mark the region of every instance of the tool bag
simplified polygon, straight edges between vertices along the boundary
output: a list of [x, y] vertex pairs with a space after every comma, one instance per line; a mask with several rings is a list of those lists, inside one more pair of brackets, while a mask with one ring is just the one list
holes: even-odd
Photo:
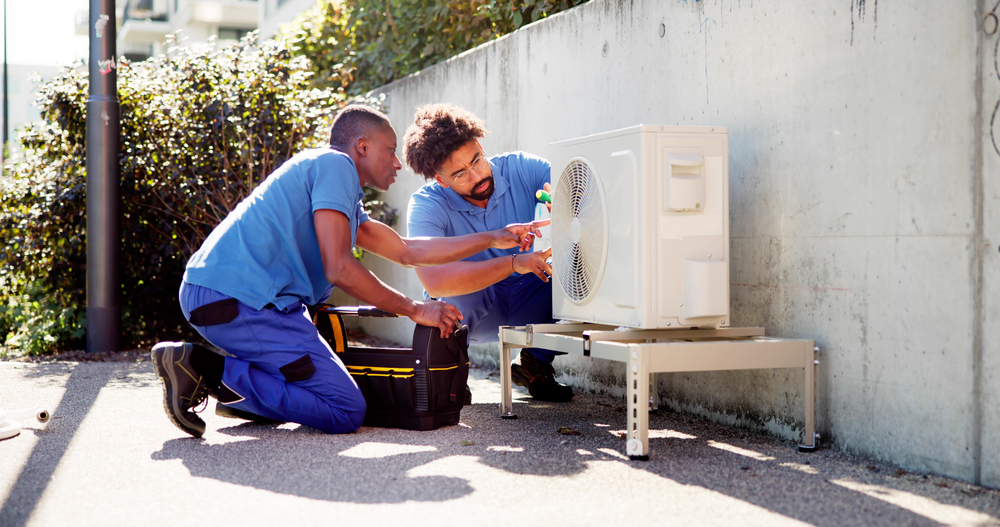
[[347, 368], [360, 389], [367, 403], [367, 410], [363, 424], [367, 426], [423, 430], [429, 430], [458, 423], [466, 395], [469, 366], [467, 337], [469, 328], [463, 326], [446, 339], [441, 339], [439, 328], [417, 325], [414, 331], [412, 348], [349, 348], [343, 316], [363, 316], [396, 317], [396, 315], [370, 306], [346, 307], [324, 305], [315, 312], [314, 322], [320, 334], [330, 345]]

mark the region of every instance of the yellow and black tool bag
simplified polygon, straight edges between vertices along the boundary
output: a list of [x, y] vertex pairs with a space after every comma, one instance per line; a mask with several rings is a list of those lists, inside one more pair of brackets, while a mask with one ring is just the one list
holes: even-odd
[[458, 423], [466, 395], [469, 366], [467, 338], [468, 329], [465, 325], [446, 339], [440, 338], [440, 329], [419, 325], [415, 326], [412, 348], [385, 348], [349, 347], [343, 316], [368, 316], [393, 317], [397, 315], [370, 307], [339, 307], [324, 305], [315, 313], [314, 320], [320, 335], [324, 337], [345, 365], [365, 397], [367, 408], [364, 425], [415, 430], [429, 430]]

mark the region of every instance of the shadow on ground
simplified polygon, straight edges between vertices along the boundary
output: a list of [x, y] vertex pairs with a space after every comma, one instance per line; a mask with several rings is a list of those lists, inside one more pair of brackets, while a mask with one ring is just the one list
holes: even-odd
[[[221, 444], [190, 438], [171, 440], [152, 456], [156, 460], [180, 459], [192, 475], [296, 496], [350, 503], [398, 503], [406, 501], [447, 501], [471, 494], [474, 490], [462, 475], [410, 477], [409, 470], [451, 456], [474, 456], [484, 465], [512, 473], [556, 478], [583, 473], [591, 461], [612, 461], [680, 483], [707, 489], [813, 525], [826, 526], [861, 524], [931, 526], [943, 524], [928, 516], [836, 483], [845, 480], [889, 490], [898, 488], [911, 495], [997, 517], [1000, 513], [1000, 492], [968, 486], [978, 499], [963, 500], [962, 493], [935, 494], [936, 481], [955, 481], [904, 473], [887, 466], [859, 464], [859, 460], [828, 449], [813, 453], [800, 453], [792, 443], [663, 411], [651, 412], [650, 428], [661, 436], [650, 440], [651, 458], [649, 462], [629, 461], [622, 456], [624, 441], [614, 432], [625, 428], [625, 415], [619, 401], [598, 396], [582, 395], [570, 404], [548, 404], [529, 400], [517, 405], [518, 420], [499, 420], [495, 404], [475, 404], [463, 410], [463, 426], [422, 432], [367, 428], [345, 436], [328, 436], [307, 427], [293, 428], [243, 424], [215, 431], [239, 439]], [[560, 435], [559, 427], [570, 427], [580, 435]]]
[[114, 379], [128, 381], [134, 369], [125, 364], [110, 368], [78, 368], [75, 364], [62, 363], [43, 364], [28, 371], [25, 378], [37, 383], [49, 383], [55, 386], [65, 386], [63, 397], [55, 408], [49, 408], [53, 417], [45, 427], [34, 431], [39, 438], [28, 459], [24, 464], [0, 511], [0, 526], [17, 527], [25, 525], [36, 507], [81, 423], [90, 411], [101, 389]]
[[[242, 424], [210, 415], [206, 439], [185, 438], [182, 433], [149, 451], [155, 462], [181, 462], [191, 475], [282, 494], [327, 501], [365, 504], [448, 501], [473, 495], [472, 477], [457, 473], [423, 475], [416, 468], [459, 455], [507, 473], [545, 478], [539, 487], [557, 493], [559, 481], [588, 472], [595, 461], [621, 464], [623, 478], [634, 469], [677, 483], [712, 491], [812, 525], [936, 525], [952, 523], [950, 513], [973, 519], [964, 523], [1000, 525], [1000, 492], [937, 477], [903, 472], [896, 467], [863, 460], [827, 448], [811, 454], [798, 452], [794, 443], [665, 411], [650, 413], [650, 461], [629, 461], [622, 455], [625, 445], [616, 432], [626, 427], [623, 400], [579, 393], [572, 403], [556, 404], [523, 399], [516, 401], [517, 420], [500, 420], [496, 404], [474, 404], [462, 411], [462, 425], [422, 432], [364, 427], [355, 434], [331, 436], [307, 427]], [[58, 364], [37, 366], [23, 375], [28, 381], [66, 388], [49, 424], [36, 432], [38, 439], [0, 510], [0, 526], [25, 526], [80, 426], [105, 386], [160, 390], [149, 363], [93, 366]], [[496, 390], [495, 381], [479, 370], [472, 389]], [[573, 436], [559, 433], [561, 426], [577, 431]]]

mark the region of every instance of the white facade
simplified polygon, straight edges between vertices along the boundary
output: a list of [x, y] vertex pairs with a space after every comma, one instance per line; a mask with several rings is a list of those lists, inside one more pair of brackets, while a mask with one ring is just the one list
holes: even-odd
[[[221, 45], [235, 41], [256, 29], [260, 4], [257, 0], [118, 0], [116, 18], [118, 24], [116, 48], [118, 55], [137, 61], [165, 53], [167, 36], [180, 31], [179, 38], [182, 45], [197, 45], [206, 43], [213, 35]], [[88, 35], [89, 14], [82, 10], [77, 17], [77, 34]]]
[[257, 23], [260, 30], [260, 36], [263, 40], [274, 36], [282, 25], [291, 21], [300, 14], [317, 4], [317, 0], [259, 0], [260, 7], [258, 11], [258, 19]]
[[7, 68], [8, 80], [8, 121], [7, 125], [10, 153], [16, 155], [19, 145], [16, 140], [19, 133], [27, 123], [41, 120], [40, 111], [35, 104], [39, 83], [33, 80], [37, 73], [43, 82], [50, 80], [57, 72], [58, 68], [50, 66], [39, 66], [8, 64]]

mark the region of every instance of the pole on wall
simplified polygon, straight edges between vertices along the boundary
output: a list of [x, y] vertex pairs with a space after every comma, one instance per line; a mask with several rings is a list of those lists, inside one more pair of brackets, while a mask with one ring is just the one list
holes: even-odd
[[86, 343], [88, 352], [118, 351], [121, 322], [119, 262], [121, 241], [119, 152], [120, 148], [120, 115], [116, 84], [116, 20], [114, 0], [90, 0], [89, 97], [87, 103], [86, 134], [87, 178], [86, 186], [87, 198], [87, 330]]

